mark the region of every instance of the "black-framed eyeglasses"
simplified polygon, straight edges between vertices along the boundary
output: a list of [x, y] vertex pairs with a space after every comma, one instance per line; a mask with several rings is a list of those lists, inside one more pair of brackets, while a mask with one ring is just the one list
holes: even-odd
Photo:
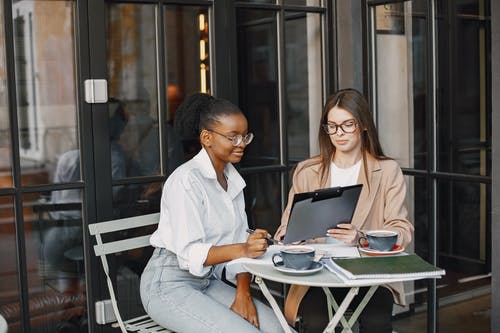
[[334, 123], [331, 123], [323, 124], [322, 127], [325, 132], [330, 135], [338, 133], [337, 132], [339, 127], [341, 128], [344, 133], [354, 133], [356, 130], [358, 125], [354, 119], [349, 120], [345, 121], [344, 122], [338, 125]]
[[229, 140], [231, 141], [232, 145], [236, 147], [240, 145], [241, 143], [245, 143], [245, 145], [247, 145], [251, 143], [254, 137], [254, 133], [248, 133], [244, 136], [240, 134], [232, 137], [231, 136], [227, 136], [223, 134], [213, 130], [209, 129], [206, 129], [209, 131], [224, 137]]

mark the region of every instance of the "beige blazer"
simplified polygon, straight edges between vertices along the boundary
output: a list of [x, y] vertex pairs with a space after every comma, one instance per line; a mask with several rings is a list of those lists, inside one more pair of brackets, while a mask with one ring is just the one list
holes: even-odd
[[[378, 160], [367, 154], [366, 169], [361, 165], [358, 181], [363, 187], [351, 223], [359, 230], [364, 231], [376, 229], [387, 229], [396, 231], [398, 235], [398, 244], [407, 247], [412, 239], [414, 228], [407, 218], [408, 213], [405, 202], [406, 196], [406, 185], [400, 166], [393, 160]], [[282, 217], [280, 226], [275, 234], [275, 238], [279, 238], [285, 233], [294, 194], [330, 187], [330, 170], [329, 167], [324, 178], [320, 179], [320, 159], [316, 157], [304, 161], [298, 164], [293, 177], [293, 183], [289, 193], [288, 203]], [[285, 314], [290, 323], [294, 322], [300, 302], [307, 292], [308, 287], [293, 285], [290, 290], [285, 303]], [[401, 282], [384, 286], [390, 289], [393, 294], [395, 303], [405, 305], [403, 286]]]

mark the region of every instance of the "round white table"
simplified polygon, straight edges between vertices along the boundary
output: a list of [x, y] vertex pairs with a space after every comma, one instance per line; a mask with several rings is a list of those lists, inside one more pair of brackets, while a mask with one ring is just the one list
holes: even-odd
[[[264, 279], [287, 284], [293, 284], [318, 287], [321, 287], [327, 296], [328, 308], [330, 322], [323, 332], [334, 332], [336, 325], [340, 322], [344, 327], [343, 332], [352, 332], [352, 328], [360, 314], [379, 286], [384, 284], [403, 281], [415, 280], [415, 278], [394, 279], [356, 280], [344, 281], [325, 267], [319, 272], [309, 275], [293, 275], [282, 273], [275, 269], [272, 265], [260, 263], [242, 263], [246, 270], [255, 276], [255, 281], [270, 304], [279, 320], [285, 332], [290, 333], [292, 332], [280, 308], [264, 282]], [[369, 287], [368, 291], [358, 306], [348, 320], [344, 316], [345, 312], [348, 308], [353, 299], [358, 293], [360, 287]], [[349, 288], [349, 291], [341, 303], [337, 303], [330, 291], [329, 288]]]

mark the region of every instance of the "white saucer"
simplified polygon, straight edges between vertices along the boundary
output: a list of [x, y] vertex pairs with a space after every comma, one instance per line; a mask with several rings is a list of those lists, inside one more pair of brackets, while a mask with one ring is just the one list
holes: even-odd
[[404, 251], [404, 247], [400, 245], [395, 245], [391, 251], [380, 251], [368, 248], [369, 247], [359, 247], [359, 250], [367, 255], [376, 256], [387, 256], [396, 254], [400, 253]]
[[313, 274], [319, 271], [323, 268], [323, 264], [319, 262], [314, 262], [312, 267], [310, 269], [304, 270], [298, 270], [289, 268], [282, 266], [274, 266], [275, 269], [283, 273], [293, 275], [308, 275]]

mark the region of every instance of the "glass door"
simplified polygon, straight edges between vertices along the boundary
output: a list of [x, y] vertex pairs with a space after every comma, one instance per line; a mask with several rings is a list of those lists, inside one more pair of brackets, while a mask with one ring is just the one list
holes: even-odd
[[[439, 296], [440, 311], [445, 311], [442, 306], [482, 296], [487, 303], [491, 278], [491, 234], [490, 230], [491, 182], [491, 134], [488, 84], [489, 62], [487, 32], [489, 28], [489, 6], [487, 1], [475, 0], [442, 2], [420, 0], [392, 1], [368, 1], [370, 23], [369, 33], [370, 39], [371, 99], [382, 144], [386, 153], [397, 160], [404, 169], [407, 181], [410, 213], [415, 225], [414, 252], [433, 262], [447, 271], [446, 277], [432, 285], [418, 281], [407, 290], [408, 302], [416, 309], [428, 306], [428, 327], [438, 326], [432, 317]], [[402, 324], [396, 329], [403, 331], [407, 328]], [[449, 329], [440, 324], [443, 330]]]
[[3, 1], [0, 10], [1, 29], [0, 34], [0, 119], [0, 242], [3, 259], [0, 271], [0, 312], [7, 320], [9, 332], [39, 332], [86, 331], [88, 326], [87, 291], [85, 280], [84, 247], [86, 210], [82, 205], [82, 198], [88, 195], [86, 181], [93, 177], [91, 169], [84, 167], [82, 147], [89, 147], [84, 131], [88, 118], [87, 107], [79, 99], [81, 92], [79, 83], [88, 59], [80, 53], [80, 41], [88, 37], [78, 29], [79, 4], [72, 0], [37, 0]]
[[[177, 108], [185, 97], [196, 92], [211, 93], [210, 18], [210, 1], [201, 1], [187, 5], [169, 4], [164, 1], [140, 2], [89, 1], [89, 35], [94, 37], [89, 45], [91, 79], [106, 79], [108, 99], [106, 103], [92, 104], [92, 124], [94, 153], [96, 216], [90, 223], [151, 213], [159, 211], [162, 185], [169, 173], [195, 151], [192, 134], [174, 130], [174, 122]], [[151, 251], [123, 253], [112, 259], [112, 274], [116, 280], [118, 303], [124, 318], [142, 314], [143, 310], [139, 296], [139, 279]], [[97, 268], [91, 283], [96, 287], [90, 305], [108, 298], [102, 273]], [[156, 229], [132, 231], [135, 234], [150, 233]], [[130, 236], [122, 233], [116, 237]]]

